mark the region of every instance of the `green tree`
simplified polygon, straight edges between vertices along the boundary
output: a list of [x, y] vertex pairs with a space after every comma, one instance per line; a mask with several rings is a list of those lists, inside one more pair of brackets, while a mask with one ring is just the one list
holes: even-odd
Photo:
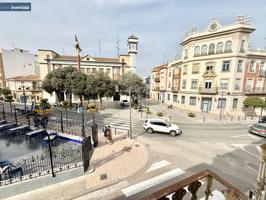
[[[262, 111], [265, 106], [266, 108], [266, 104], [265, 100], [261, 99], [263, 98], [257, 97], [249, 97], [245, 99], [243, 103], [245, 107], [252, 107], [254, 112], [252, 113], [254, 113], [256, 108], [261, 108], [261, 114], [262, 116]], [[253, 117], [253, 114], [252, 115]]]
[[107, 73], [99, 72], [97, 72], [94, 77], [92, 85], [93, 85], [94, 89], [95, 92], [100, 99], [101, 110], [102, 108], [102, 98], [105, 97], [111, 97], [114, 93], [114, 86], [113, 82], [110, 77], [109, 77]]
[[138, 104], [138, 99], [141, 98], [145, 97], [147, 93], [147, 89], [145, 84], [142, 78], [137, 75], [137, 74], [129, 72], [129, 73], [124, 74], [118, 82], [119, 89], [121, 93], [122, 94], [129, 95], [129, 91], [131, 90], [131, 99], [132, 99], [134, 104]]
[[13, 101], [13, 96], [10, 94], [9, 94], [5, 96], [5, 101], [10, 103], [10, 110], [12, 114], [12, 103], [14, 100]]
[[5, 95], [6, 96], [11, 94], [11, 90], [8, 88], [4, 88], [2, 91], [3, 95]]

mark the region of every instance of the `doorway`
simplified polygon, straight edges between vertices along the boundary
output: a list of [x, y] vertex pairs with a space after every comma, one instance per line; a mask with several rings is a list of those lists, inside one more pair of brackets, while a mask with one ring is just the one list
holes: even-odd
[[211, 111], [212, 99], [213, 98], [202, 98], [202, 102], [201, 107], [202, 112], [207, 112]]

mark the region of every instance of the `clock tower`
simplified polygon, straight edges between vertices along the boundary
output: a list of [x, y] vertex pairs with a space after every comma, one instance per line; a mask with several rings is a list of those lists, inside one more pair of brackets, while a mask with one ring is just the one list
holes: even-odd
[[136, 36], [132, 35], [128, 38], [128, 55], [130, 55], [130, 65], [132, 69], [132, 71], [136, 73], [136, 57], [138, 50], [138, 38]]

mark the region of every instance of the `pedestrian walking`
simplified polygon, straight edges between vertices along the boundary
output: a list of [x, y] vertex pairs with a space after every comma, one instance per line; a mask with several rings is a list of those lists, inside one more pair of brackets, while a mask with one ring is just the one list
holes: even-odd
[[108, 136], [108, 128], [109, 127], [105, 126], [103, 128], [104, 137], [107, 144], [108, 143], [109, 145]]
[[111, 127], [112, 126], [108, 125], [108, 141], [110, 142], [109, 145], [110, 143], [113, 144], [112, 133]]

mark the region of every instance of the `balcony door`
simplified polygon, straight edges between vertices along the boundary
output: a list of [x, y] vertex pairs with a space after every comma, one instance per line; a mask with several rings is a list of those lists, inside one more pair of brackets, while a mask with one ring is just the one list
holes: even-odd
[[205, 89], [211, 89], [212, 85], [212, 80], [206, 80], [205, 83]]

